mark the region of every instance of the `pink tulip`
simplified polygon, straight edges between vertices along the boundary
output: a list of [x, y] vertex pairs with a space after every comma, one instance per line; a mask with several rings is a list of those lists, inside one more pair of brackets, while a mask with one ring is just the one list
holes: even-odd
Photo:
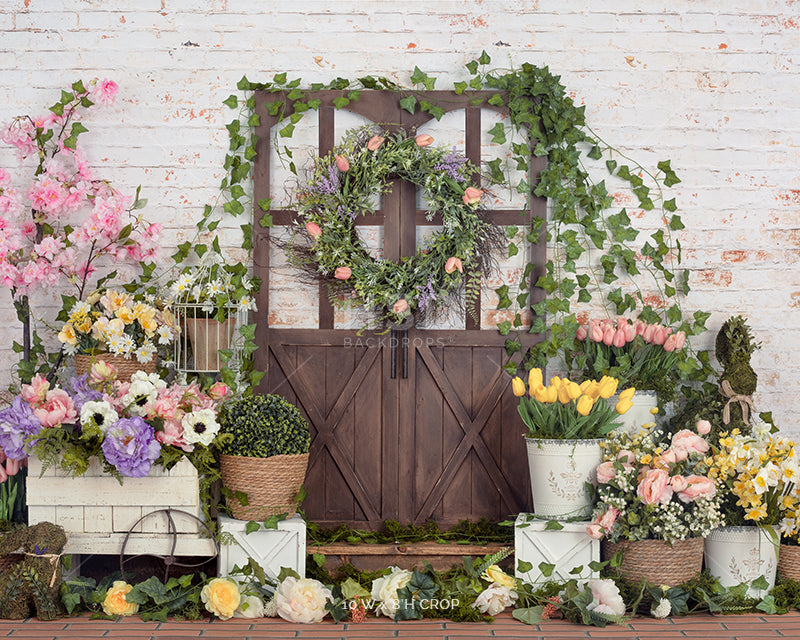
[[8, 479], [8, 475], [6, 472], [5, 468], [1, 465], [0, 466], [0, 485]]
[[380, 136], [375, 136], [371, 137], [367, 144], [367, 149], [370, 151], [376, 151], [381, 145], [384, 142], [385, 138]]
[[644, 322], [639, 320], [636, 321], [635, 327], [636, 335], [643, 335], [648, 325]]
[[6, 459], [6, 456], [2, 448], [0, 448], [0, 464], [4, 463]]
[[482, 190], [472, 187], [468, 187], [465, 192], [462, 198], [463, 202], [467, 205], [474, 204], [480, 202], [481, 196], [483, 192]]
[[5, 461], [5, 466], [8, 476], [15, 476], [19, 471], [21, 467], [21, 460], [13, 460], [9, 458]]
[[626, 342], [626, 337], [624, 329], [617, 329], [614, 333], [612, 343], [614, 347], [620, 348], [625, 346]]
[[711, 428], [711, 423], [707, 420], [699, 420], [696, 424], [696, 429], [700, 435], [706, 435], [710, 432]]
[[593, 323], [590, 327], [589, 333], [589, 337], [591, 341], [598, 342], [603, 342], [604, 333], [602, 328], [599, 323]]
[[664, 350], [668, 352], [673, 352], [676, 348], [676, 335], [669, 335], [666, 339], [663, 345]]
[[421, 134], [416, 136], [415, 140], [416, 144], [420, 147], [424, 147], [428, 146], [433, 143], [434, 139], [432, 136], [425, 134]]
[[451, 257], [446, 260], [445, 269], [446, 273], [450, 274], [457, 270], [461, 273], [463, 273], [463, 266], [462, 262], [459, 258], [455, 257]]
[[658, 325], [654, 333], [652, 343], [660, 346], [664, 344], [666, 340], [668, 335], [666, 330], [662, 325]]
[[682, 349], [685, 344], [686, 340], [686, 333], [683, 331], [679, 331], [673, 335], [676, 337], [675, 345], [675, 349], [678, 350]]
[[576, 331], [576, 338], [580, 341], [585, 341], [587, 337], [587, 331], [585, 327], [581, 326], [580, 325]]
[[622, 328], [625, 334], [626, 343], [633, 341], [636, 336], [636, 327], [631, 323], [626, 321]]
[[650, 324], [651, 325], [647, 325], [642, 335], [645, 342], [652, 344], [653, 340], [653, 336], [656, 330], [658, 325], [654, 325]]
[[605, 328], [603, 338], [603, 343], [608, 346], [611, 346], [614, 340], [614, 335], [615, 337], [616, 332], [613, 326]]
[[335, 163], [338, 170], [343, 173], [348, 171], [350, 167], [348, 160], [342, 155], [336, 155], [335, 159]]
[[349, 267], [343, 266], [339, 267], [335, 270], [334, 277], [335, 279], [344, 280], [348, 280], [352, 275], [352, 271]]
[[306, 231], [315, 239], [319, 237], [322, 233], [321, 229], [317, 224], [312, 222], [308, 222], [305, 226]]
[[399, 299], [393, 306], [393, 312], [398, 315], [404, 313], [409, 308], [408, 302], [404, 299]]

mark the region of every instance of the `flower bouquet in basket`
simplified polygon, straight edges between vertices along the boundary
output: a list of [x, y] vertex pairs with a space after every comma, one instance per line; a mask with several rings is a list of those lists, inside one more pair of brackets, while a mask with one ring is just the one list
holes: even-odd
[[567, 363], [572, 371], [580, 371], [578, 380], [593, 379], [606, 375], [617, 378], [621, 389], [632, 387], [637, 389], [657, 392], [661, 399], [667, 401], [673, 397], [678, 377], [678, 365], [684, 357], [686, 335], [684, 331], [673, 332], [672, 328], [659, 324], [649, 324], [640, 320], [632, 321], [624, 317], [614, 319], [594, 319], [577, 329], [573, 350], [567, 353]]
[[738, 429], [720, 433], [719, 442], [709, 460], [710, 466], [709, 475], [715, 479], [720, 491], [725, 526], [713, 532], [707, 542], [706, 563], [712, 574], [719, 578], [723, 586], [732, 586], [764, 575], [768, 584], [774, 582], [778, 559], [779, 538], [782, 532], [796, 547], [800, 504], [796, 484], [800, 468], [795, 442], [774, 435], [772, 426], [762, 421], [756, 421], [750, 435], [741, 434]]
[[150, 371], [154, 371], [156, 353], [159, 346], [171, 344], [177, 332], [173, 314], [162, 306], [147, 302], [127, 293], [111, 289], [92, 293], [84, 302], [72, 296], [63, 296], [64, 305], [58, 317], [63, 323], [57, 339], [64, 344], [66, 354], [94, 356], [108, 354], [130, 360], [142, 365], [152, 364]]
[[724, 521], [714, 480], [710, 477], [706, 456], [710, 446], [700, 434], [687, 430], [680, 431], [666, 441], [657, 441], [655, 429], [642, 429], [634, 436], [624, 433], [615, 433], [603, 443], [604, 460], [597, 468], [597, 499], [591, 524], [587, 528], [587, 534], [596, 539], [604, 539], [603, 555], [610, 560], [619, 550], [624, 554], [620, 572], [634, 580], [645, 579], [656, 584], [677, 584], [697, 573], [701, 568], [703, 555], [703, 539]]
[[214, 463], [215, 458], [210, 448], [225, 439], [219, 432], [217, 417], [218, 404], [228, 393], [227, 387], [219, 382], [205, 392], [196, 385], [168, 384], [156, 375], [138, 371], [125, 380], [119, 378], [115, 368], [101, 360], [92, 365], [91, 373], [69, 379], [63, 386], [52, 387], [46, 379], [36, 376], [30, 384], [24, 385], [10, 407], [0, 411], [0, 447], [10, 459], [23, 459], [32, 453], [41, 460], [43, 467], [56, 466], [74, 476], [85, 474], [93, 457], [100, 460], [106, 472], [118, 478], [146, 476], [154, 463], [169, 469], [185, 455], [199, 471], [207, 472]]

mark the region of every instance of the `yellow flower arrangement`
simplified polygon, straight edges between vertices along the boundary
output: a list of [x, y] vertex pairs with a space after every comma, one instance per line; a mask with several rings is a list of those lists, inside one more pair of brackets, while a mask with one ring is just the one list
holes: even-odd
[[634, 389], [627, 389], [613, 409], [606, 400], [616, 393], [618, 383], [616, 379], [606, 376], [599, 380], [588, 380], [580, 384], [566, 378], [553, 377], [545, 387], [541, 369], [535, 368], [529, 371], [527, 384], [519, 377], [512, 378], [512, 390], [515, 396], [520, 398], [518, 410], [523, 421], [528, 428], [528, 437], [540, 439], [586, 439], [601, 438], [619, 425], [614, 419], [625, 412], [630, 408]]

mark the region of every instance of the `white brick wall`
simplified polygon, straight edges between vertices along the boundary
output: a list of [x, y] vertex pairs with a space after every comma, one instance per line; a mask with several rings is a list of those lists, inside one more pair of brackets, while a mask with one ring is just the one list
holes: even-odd
[[[576, 100], [587, 105], [589, 123], [596, 132], [628, 154], [650, 163], [668, 157], [683, 181], [675, 191], [686, 228], [680, 235], [695, 287], [686, 307], [712, 310], [711, 327], [716, 329], [729, 314], [745, 314], [763, 346], [753, 360], [760, 377], [758, 405], [773, 410], [784, 430], [799, 433], [800, 388], [800, 278], [796, 270], [800, 248], [800, 110], [797, 99], [800, 94], [800, 8], [790, 0], [656, 0], [591, 3], [575, 0], [408, 0], [402, 3], [374, 0], [272, 2], [245, 0], [8, 0], [0, 5], [0, 121], [54, 103], [61, 87], [79, 78], [110, 77], [122, 88], [117, 105], [91, 116], [84, 144], [94, 165], [131, 192], [139, 183], [150, 203], [145, 213], [167, 226], [165, 237], [175, 242], [185, 238], [222, 177], [221, 162], [228, 142], [223, 126], [231, 114], [222, 104], [242, 75], [261, 81], [282, 70], [311, 82], [367, 74], [384, 75], [406, 84], [414, 65], [439, 77], [437, 89], [464, 78], [463, 64], [486, 49], [499, 67], [531, 62], [558, 72]], [[0, 294], [0, 359], [11, 361], [10, 342], [20, 334], [6, 291]], [[0, 167], [14, 167], [13, 152], [0, 148]], [[7, 366], [0, 369], [0, 383], [8, 380]], [[699, 346], [710, 346], [714, 334], [709, 334]]]

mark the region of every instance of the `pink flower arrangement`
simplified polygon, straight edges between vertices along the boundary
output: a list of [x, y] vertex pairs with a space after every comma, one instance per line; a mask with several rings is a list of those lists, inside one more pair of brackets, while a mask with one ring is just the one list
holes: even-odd
[[641, 431], [635, 437], [625, 433], [614, 433], [604, 444], [604, 462], [597, 467], [598, 497], [591, 523], [587, 527], [587, 535], [596, 539], [607, 537], [612, 541], [652, 539], [673, 540], [705, 536], [714, 528], [723, 524], [720, 500], [714, 480], [710, 477], [706, 456], [709, 446], [700, 435], [686, 430], [678, 432], [665, 441], [655, 441], [654, 431]]
[[684, 350], [687, 336], [684, 330], [675, 331], [671, 328], [660, 324], [649, 324], [641, 320], [631, 320], [621, 316], [615, 319], [594, 319], [578, 327], [573, 350], [567, 354], [571, 368], [579, 370], [582, 379], [590, 379], [605, 375], [620, 379], [620, 388], [634, 387], [640, 390], [656, 390], [671, 393], [676, 379], [677, 365], [685, 355]]

